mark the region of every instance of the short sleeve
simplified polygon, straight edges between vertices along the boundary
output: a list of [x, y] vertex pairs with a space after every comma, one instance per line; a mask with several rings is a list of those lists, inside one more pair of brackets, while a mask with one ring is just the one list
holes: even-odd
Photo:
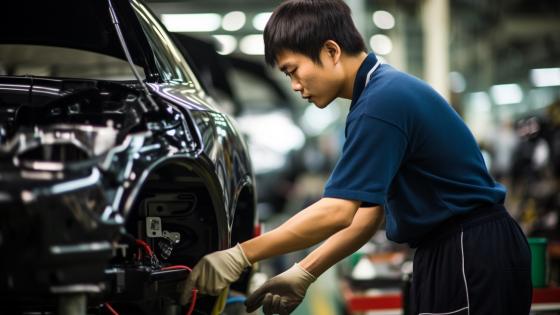
[[328, 197], [360, 201], [366, 204], [384, 204], [388, 189], [404, 158], [407, 145], [407, 138], [401, 129], [392, 123], [366, 115], [362, 115], [347, 124], [346, 139], [341, 156], [325, 186], [324, 197]]

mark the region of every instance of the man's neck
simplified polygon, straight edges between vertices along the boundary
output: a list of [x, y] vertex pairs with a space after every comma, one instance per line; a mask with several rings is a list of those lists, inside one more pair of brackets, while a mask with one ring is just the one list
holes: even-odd
[[343, 67], [346, 75], [341, 92], [340, 97], [348, 99], [352, 99], [353, 90], [356, 77], [358, 71], [363, 62], [367, 57], [367, 53], [363, 52], [356, 55], [344, 55]]

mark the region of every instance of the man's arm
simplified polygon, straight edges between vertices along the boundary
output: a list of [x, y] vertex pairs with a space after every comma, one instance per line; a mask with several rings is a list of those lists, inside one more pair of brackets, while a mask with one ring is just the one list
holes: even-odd
[[247, 241], [241, 244], [241, 246], [248, 260], [252, 263], [271, 257], [307, 248], [324, 240], [341, 230], [346, 228], [354, 223], [354, 217], [361, 202], [332, 198], [323, 198], [305, 209], [301, 211], [277, 228], [256, 238]]
[[181, 294], [181, 304], [189, 303], [191, 290], [196, 287], [203, 294], [217, 295], [231, 283], [238, 279], [245, 268], [260, 260], [309, 247], [328, 238], [333, 234], [351, 225], [359, 206], [360, 202], [331, 198], [323, 198], [297, 214], [279, 227], [267, 233], [229, 249], [212, 253], [203, 257], [193, 269], [186, 281], [180, 288]]
[[355, 215], [351, 225], [332, 236], [328, 240], [299, 263], [281, 274], [269, 280], [246, 299], [247, 312], [253, 312], [262, 305], [265, 314], [273, 313], [290, 314], [302, 301], [310, 284], [322, 273], [341, 259], [355, 251], [365, 244], [375, 233], [383, 220], [383, 206], [360, 208]]
[[382, 206], [374, 206], [376, 207], [359, 208], [350, 226], [340, 231], [332, 236], [319, 247], [302, 260], [299, 265], [316, 277], [320, 276], [326, 270], [345, 257], [353, 253], [364, 245], [377, 231], [384, 218], [384, 210]]

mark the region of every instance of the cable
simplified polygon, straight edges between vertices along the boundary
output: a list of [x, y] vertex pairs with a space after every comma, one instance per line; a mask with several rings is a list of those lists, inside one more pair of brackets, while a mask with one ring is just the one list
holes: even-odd
[[[189, 315], [193, 313], [196, 303], [198, 290], [193, 288], [192, 292], [191, 303], [189, 309], [186, 314]], [[184, 265], [171, 265], [173, 266], [162, 267], [161, 270], [186, 270], [190, 272], [193, 270], [189, 267]]]
[[198, 291], [197, 289], [193, 289], [192, 291], [192, 295], [191, 302], [189, 309], [186, 314], [187, 315], [192, 315], [193, 312], [196, 304], [197, 295]]
[[171, 265], [173, 266], [162, 267], [161, 270], [189, 270], [187, 271], [192, 272], [192, 269], [190, 267], [183, 265]]
[[117, 313], [109, 303], [105, 303], [104, 306], [110, 311], [112, 315], [119, 315], [118, 311]]
[[136, 239], [136, 244], [142, 247], [151, 258], [154, 255], [152, 250], [150, 246], [144, 241], [139, 239]]
[[[186, 270], [192, 273], [192, 268], [184, 265], [173, 265], [171, 266], [167, 266], [159, 269], [163, 271], [170, 270]], [[144, 241], [136, 238], [136, 244], [142, 247], [150, 257], [155, 256], [150, 246]], [[188, 312], [187, 310], [187, 315], [191, 315], [193, 313], [196, 303], [198, 290], [193, 288], [192, 291], [192, 296], [190, 306]], [[115, 312], [106, 302], [106, 306], [113, 312], [113, 315], [120, 315]]]

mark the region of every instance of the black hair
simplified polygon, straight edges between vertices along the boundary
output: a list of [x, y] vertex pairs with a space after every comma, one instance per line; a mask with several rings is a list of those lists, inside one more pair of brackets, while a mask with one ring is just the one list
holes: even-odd
[[320, 59], [320, 52], [323, 45], [327, 40], [333, 40], [340, 46], [343, 52], [353, 55], [363, 52], [367, 52], [365, 44], [362, 37], [356, 28], [351, 17], [351, 11], [347, 4], [340, 0], [287, 0], [275, 9], [264, 30], [265, 60], [271, 66], [275, 66], [277, 55], [283, 50], [288, 50], [306, 55], [317, 64], [321, 64]]

